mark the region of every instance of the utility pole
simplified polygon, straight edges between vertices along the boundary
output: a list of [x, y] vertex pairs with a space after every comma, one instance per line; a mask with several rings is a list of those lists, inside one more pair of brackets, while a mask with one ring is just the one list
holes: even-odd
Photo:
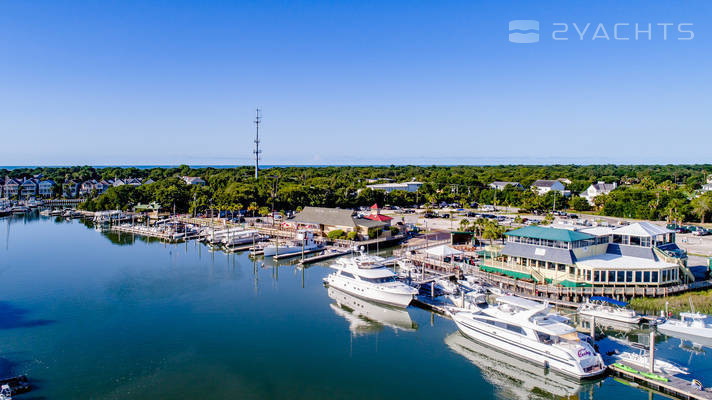
[[255, 145], [255, 149], [253, 152], [255, 155], [255, 179], [258, 180], [259, 169], [259, 165], [260, 153], [262, 152], [259, 147], [260, 140], [259, 139], [259, 126], [261, 122], [260, 108], [256, 108], [256, 117], [254, 122], [256, 129], [256, 137], [254, 141]]

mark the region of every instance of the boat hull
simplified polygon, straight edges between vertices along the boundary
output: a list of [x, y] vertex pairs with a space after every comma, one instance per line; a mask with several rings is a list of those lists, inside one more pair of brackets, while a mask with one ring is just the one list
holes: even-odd
[[584, 311], [579, 311], [579, 314], [586, 317], [592, 317], [618, 322], [629, 324], [639, 324], [641, 319], [640, 317], [628, 317], [619, 315], [596, 312]]
[[311, 245], [299, 246], [279, 246], [279, 247], [271, 245], [264, 248], [264, 256], [267, 257], [274, 256], [278, 254], [282, 255], [283, 254], [300, 253], [304, 248], [304, 251], [312, 251], [320, 247], [316, 244], [309, 244]]
[[461, 333], [468, 338], [496, 349], [505, 353], [551, 369], [559, 373], [581, 380], [594, 378], [604, 373], [606, 368], [595, 369], [589, 372], [575, 372], [579, 368], [573, 364], [573, 360], [568, 360], [563, 357], [557, 357], [553, 355], [545, 349], [540, 349], [534, 348], [524, 345], [515, 338], [507, 338], [506, 335], [499, 334], [489, 326], [482, 326], [475, 322], [465, 321], [454, 319], [457, 326]]
[[413, 300], [415, 294], [409, 293], [396, 293], [374, 288], [368, 285], [362, 284], [358, 281], [330, 276], [324, 279], [328, 286], [350, 294], [356, 297], [374, 302], [401, 308], [406, 308]]

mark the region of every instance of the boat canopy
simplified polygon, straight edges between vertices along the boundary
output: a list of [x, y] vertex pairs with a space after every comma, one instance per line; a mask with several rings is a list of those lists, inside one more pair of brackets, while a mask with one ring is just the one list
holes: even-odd
[[603, 296], [593, 296], [589, 299], [592, 301], [597, 301], [606, 302], [620, 307], [624, 307], [628, 305], [628, 303], [622, 301], [616, 300], [612, 298]]

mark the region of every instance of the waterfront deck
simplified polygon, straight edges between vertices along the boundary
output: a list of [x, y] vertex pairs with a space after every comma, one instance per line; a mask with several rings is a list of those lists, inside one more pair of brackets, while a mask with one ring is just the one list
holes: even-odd
[[552, 303], [570, 307], [576, 306], [585, 299], [592, 296], [605, 296], [620, 299], [628, 299], [634, 297], [663, 297], [683, 293], [688, 291], [712, 288], [712, 280], [699, 281], [685, 284], [663, 287], [604, 287], [600, 286], [578, 287], [567, 287], [549, 284], [541, 284], [481, 270], [478, 266], [462, 262], [455, 261], [449, 262], [443, 260], [427, 257], [420, 253], [406, 252], [404, 257], [419, 266], [424, 265], [427, 271], [448, 272], [452, 273], [461, 272], [472, 275], [490, 284], [523, 296], [530, 297], [540, 301], [548, 299]]

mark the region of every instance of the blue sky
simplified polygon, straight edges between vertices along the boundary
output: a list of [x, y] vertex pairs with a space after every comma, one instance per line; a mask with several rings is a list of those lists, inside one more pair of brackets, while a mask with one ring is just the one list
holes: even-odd
[[[674, 2], [656, 1], [556, 1], [542, 2], [406, 1], [303, 2], [295, 1], [226, 2], [148, 1], [10, 1], [0, 1], [0, 165], [115, 164], [251, 164], [254, 107], [263, 108], [263, 164], [484, 164], [523, 163], [711, 163], [712, 3], [705, 1]], [[516, 19], [540, 20], [540, 42], [529, 44], [508, 42], [508, 22]], [[652, 24], [651, 41], [644, 35], [634, 41], [633, 24]], [[566, 41], [552, 40], [553, 23], [567, 23]], [[679, 23], [692, 23], [693, 40], [676, 40], [689, 35], [677, 32]], [[611, 40], [591, 38], [600, 23]], [[632, 40], [613, 40], [614, 24], [625, 23], [618, 35]], [[572, 24], [580, 28], [591, 24], [580, 41]], [[657, 23], [670, 23], [667, 41]]]

